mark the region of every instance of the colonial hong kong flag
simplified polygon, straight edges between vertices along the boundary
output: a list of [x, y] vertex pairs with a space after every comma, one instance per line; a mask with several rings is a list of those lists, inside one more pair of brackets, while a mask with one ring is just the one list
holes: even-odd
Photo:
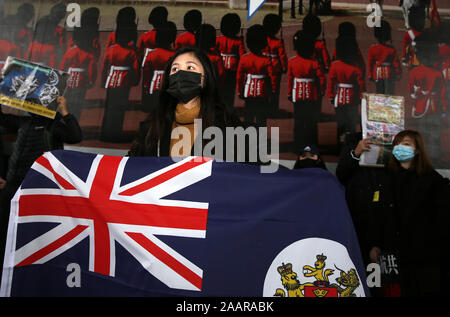
[[[236, 163], [217, 162], [209, 158], [188, 157], [175, 162], [169, 158], [141, 157], [116, 157], [60, 150], [46, 153], [35, 162], [12, 201], [0, 296], [287, 296], [367, 296], [365, 273], [354, 229], [345, 201], [343, 190], [333, 175], [321, 169], [291, 170], [284, 169], [272, 174], [262, 174], [259, 167]], [[299, 282], [293, 287], [287, 285], [288, 280]]]

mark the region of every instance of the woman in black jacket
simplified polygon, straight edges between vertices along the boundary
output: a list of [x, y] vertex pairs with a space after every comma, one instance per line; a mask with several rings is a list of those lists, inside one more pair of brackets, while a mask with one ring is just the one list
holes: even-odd
[[367, 262], [379, 262], [380, 253], [395, 255], [395, 267], [390, 268], [399, 273], [399, 279], [402, 296], [441, 296], [445, 294], [449, 280], [447, 265], [449, 259], [447, 250], [449, 239], [448, 225], [450, 209], [450, 191], [449, 180], [444, 178], [433, 169], [427, 154], [421, 135], [417, 131], [405, 130], [396, 135], [393, 142], [393, 151], [389, 161], [385, 168], [374, 168], [360, 167], [358, 163], [359, 156], [370, 148], [370, 140], [361, 140], [355, 148], [347, 147], [342, 153], [336, 172], [339, 179], [346, 187], [346, 197], [360, 241], [362, 251]]
[[[244, 153], [244, 162], [251, 162], [250, 151], [257, 151], [256, 146], [252, 149], [247, 141], [245, 149], [237, 148], [238, 142], [234, 141], [234, 147], [227, 149], [226, 132], [227, 127], [237, 128], [238, 127], [247, 128], [248, 126], [242, 123], [239, 118], [228, 110], [221, 100], [219, 90], [218, 76], [208, 56], [200, 49], [193, 47], [186, 47], [177, 51], [167, 64], [162, 81], [158, 106], [140, 125], [136, 140], [134, 141], [128, 154], [130, 156], [186, 156], [193, 155], [208, 156], [203, 153], [206, 144], [211, 141], [202, 137], [205, 130], [210, 127], [217, 127], [222, 133], [223, 153], [212, 153], [214, 158], [226, 160], [232, 157], [234, 161], [242, 162], [242, 158], [238, 160], [238, 154]], [[187, 128], [191, 135], [191, 140], [180, 133], [182, 128]], [[186, 145], [180, 149], [177, 143], [179, 141]], [[201, 125], [194, 124], [194, 120], [201, 120]], [[253, 164], [259, 162], [258, 158]], [[177, 137], [182, 136], [177, 142]], [[227, 154], [228, 150], [232, 155]], [[238, 153], [239, 149], [243, 153]]]

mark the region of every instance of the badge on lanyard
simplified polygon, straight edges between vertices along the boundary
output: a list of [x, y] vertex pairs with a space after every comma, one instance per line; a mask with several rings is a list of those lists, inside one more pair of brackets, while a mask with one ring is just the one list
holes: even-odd
[[374, 192], [373, 198], [373, 202], [379, 202], [379, 199], [380, 193], [378, 190]]

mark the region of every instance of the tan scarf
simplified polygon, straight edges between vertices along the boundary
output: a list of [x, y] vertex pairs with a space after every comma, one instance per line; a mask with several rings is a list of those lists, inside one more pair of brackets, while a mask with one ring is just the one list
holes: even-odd
[[[189, 156], [196, 137], [198, 133], [194, 126], [194, 120], [198, 118], [200, 110], [200, 104], [190, 109], [184, 107], [184, 106], [180, 104], [176, 106], [175, 115], [175, 120], [172, 125], [172, 134], [170, 144], [170, 156]], [[187, 128], [190, 134], [190, 138], [187, 137], [187, 131], [183, 128]]]

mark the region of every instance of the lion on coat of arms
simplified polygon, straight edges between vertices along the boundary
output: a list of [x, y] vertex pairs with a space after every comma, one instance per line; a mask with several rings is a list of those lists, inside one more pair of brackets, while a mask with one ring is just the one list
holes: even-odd
[[315, 283], [300, 283], [297, 273], [292, 270], [292, 263], [283, 264], [277, 268], [277, 270], [281, 277], [282, 284], [285, 290], [280, 288], [276, 289], [274, 296], [283, 297], [305, 297], [305, 287], [311, 286], [312, 287], [317, 286], [316, 283], [329, 285], [328, 288], [336, 288], [339, 297], [355, 297], [354, 291], [359, 287], [360, 283], [355, 269], [353, 268], [346, 272], [336, 267], [341, 273], [339, 277], [335, 278], [337, 283], [329, 284], [328, 277], [333, 274], [334, 270], [330, 269], [325, 270], [325, 263], [326, 257], [322, 254], [316, 256], [317, 260], [314, 267], [305, 265], [303, 268], [305, 277], [315, 277], [316, 279]]

